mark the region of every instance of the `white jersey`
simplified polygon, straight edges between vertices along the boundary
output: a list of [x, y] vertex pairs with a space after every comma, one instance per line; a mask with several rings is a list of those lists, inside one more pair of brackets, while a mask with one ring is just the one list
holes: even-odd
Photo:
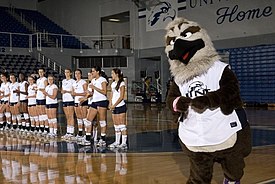
[[[54, 95], [53, 94], [54, 89], [58, 89], [57, 85], [54, 84], [46, 86], [45, 91], [47, 93], [50, 95]], [[57, 104], [57, 97], [54, 98], [56, 99], [53, 99], [48, 96], [46, 96], [46, 103], [47, 105], [52, 104]]]
[[36, 90], [34, 90], [38, 87], [37, 86], [36, 84], [31, 84], [33, 85], [29, 85], [28, 88], [28, 96], [34, 96], [30, 98], [28, 98], [28, 105], [36, 105]]
[[[10, 82], [5, 82], [7, 83], [1, 83], [1, 92], [3, 96], [6, 95], [9, 95], [10, 93], [10, 89], [9, 88]], [[4, 97], [0, 100], [3, 101], [8, 101], [9, 99], [9, 97], [7, 96], [8, 97]]]
[[46, 83], [44, 82], [48, 80], [47, 79], [46, 77], [42, 77], [42, 78], [37, 79], [37, 87], [38, 91], [37, 89], [36, 99], [40, 100], [44, 100], [45, 98], [45, 96], [42, 91], [38, 90], [41, 89], [45, 89], [46, 87], [44, 83]]
[[13, 83], [10, 83], [9, 88], [10, 92], [10, 96], [9, 101], [11, 103], [15, 103], [19, 102], [19, 97], [18, 93], [14, 92], [17, 90], [19, 90], [19, 83], [17, 82]]
[[[22, 81], [24, 82], [20, 82], [19, 85], [20, 87], [19, 88], [20, 92], [27, 92], [28, 89], [25, 88], [26, 84], [28, 84], [28, 82], [26, 81]], [[26, 100], [27, 98], [26, 99], [27, 95], [20, 93], [20, 101]]]
[[[235, 111], [228, 115], [224, 115], [219, 108], [212, 110], [207, 109], [201, 114], [196, 112], [189, 106], [187, 117], [179, 124], [179, 136], [182, 142], [188, 146], [210, 146], [220, 144], [224, 142], [228, 139], [234, 134], [238, 131], [242, 129], [240, 121]], [[182, 96], [193, 98], [204, 95], [208, 92], [215, 91], [219, 89], [219, 82], [225, 68], [227, 64], [217, 61], [206, 73], [200, 76], [196, 77], [189, 81], [183, 84], [177, 84]]]
[[[97, 102], [107, 100], [107, 99], [106, 95], [105, 95], [101, 93], [96, 90], [94, 90], [92, 102]], [[107, 84], [107, 80], [103, 77], [100, 76], [98, 79], [92, 79], [92, 84], [96, 87], [100, 89], [102, 89], [102, 83], [106, 82]]]
[[[83, 93], [85, 92], [83, 86], [84, 84], [88, 84], [87, 83], [85, 80], [81, 79], [79, 81], [75, 81], [73, 84], [73, 88], [75, 93]], [[83, 97], [84, 96], [75, 96], [75, 100], [74, 98], [75, 103], [80, 103], [79, 99]]]
[[[74, 79], [68, 79], [70, 80], [64, 79], [62, 81], [62, 88], [63, 90], [72, 92], [73, 88], [73, 85], [75, 81]], [[72, 95], [70, 94], [72, 93], [66, 93], [62, 94], [62, 100], [63, 102], [67, 102], [74, 101], [74, 99]]]
[[[117, 83], [115, 80], [114, 83], [113, 81], [111, 85], [112, 93], [112, 104], [115, 104], [120, 97], [120, 91], [121, 93], [120, 88], [120, 87], [125, 86], [125, 85], [124, 81], [121, 82], [119, 87], [118, 91], [115, 89], [117, 85]], [[125, 103], [123, 99], [116, 107], [120, 107], [124, 105], [125, 105]]]

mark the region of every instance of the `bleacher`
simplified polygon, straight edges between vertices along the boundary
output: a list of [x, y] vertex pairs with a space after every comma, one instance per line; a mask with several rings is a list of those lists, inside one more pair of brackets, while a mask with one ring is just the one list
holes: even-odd
[[27, 48], [29, 43], [29, 36], [24, 34], [31, 34], [31, 32], [7, 12], [8, 10], [8, 8], [0, 7], [0, 32], [8, 32], [6, 33], [0, 33], [0, 46], [5, 47], [9, 47], [10, 45], [10, 34], [8, 33], [22, 33], [20, 34], [12, 34], [12, 46], [15, 47], [20, 47]]
[[9, 73], [13, 73], [18, 76], [19, 73], [21, 72], [25, 74], [25, 76], [28, 76], [36, 71], [40, 68], [44, 68], [47, 76], [48, 75], [51, 74], [55, 76], [56, 80], [62, 81], [61, 80], [63, 79], [63, 75], [57, 73], [57, 72], [41, 63], [36, 59], [31, 57], [30, 55], [16, 55], [4, 54], [0, 54], [0, 60], [1, 72], [3, 72], [5, 71]]
[[237, 76], [240, 83], [240, 87], [242, 99], [248, 104], [252, 105], [269, 104], [275, 104], [275, 45], [259, 45], [261, 46], [248, 47], [229, 49], [225, 50], [230, 53], [229, 59], [230, 65], [233, 70]]
[[[80, 49], [80, 43], [82, 48], [85, 49], [89, 48], [88, 46], [81, 42], [74, 36], [55, 23], [47, 17], [37, 11], [21, 9], [16, 9], [15, 7], [14, 12], [19, 16], [23, 15], [24, 19], [30, 24], [36, 24], [36, 32], [47, 33], [48, 40], [42, 38], [42, 46], [45, 47], [56, 46], [56, 44], [52, 45], [53, 44], [46, 43], [50, 40], [53, 42], [57, 42], [58, 47], [61, 47], [61, 43], [63, 48]], [[6, 7], [0, 7], [0, 32], [22, 33], [26, 34], [30, 34], [35, 33], [30, 31], [22, 24], [11, 15], [7, 12], [10, 10]], [[12, 37], [13, 42], [12, 47], [21, 47], [25, 48], [29, 47], [29, 35], [23, 35], [13, 34]], [[10, 35], [1, 33], [0, 36], [0, 46], [6, 47], [10, 47]], [[37, 37], [34, 35], [33, 47], [35, 46]], [[63, 36], [61, 41], [61, 33]]]

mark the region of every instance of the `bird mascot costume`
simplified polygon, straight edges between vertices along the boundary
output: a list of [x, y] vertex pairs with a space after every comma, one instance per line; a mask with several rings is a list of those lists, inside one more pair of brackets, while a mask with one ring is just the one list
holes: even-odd
[[166, 46], [165, 51], [169, 59], [171, 75], [174, 77], [174, 81], [170, 88], [167, 98], [167, 104], [169, 108], [173, 112], [174, 118], [179, 124], [178, 133], [183, 150], [187, 153], [190, 161], [190, 175], [187, 182], [189, 184], [211, 184], [214, 163], [217, 162], [221, 164], [224, 175], [224, 184], [231, 183], [239, 184], [244, 172], [245, 163], [244, 159], [251, 151], [251, 138], [250, 127], [247, 120], [240, 94], [239, 84], [235, 75], [227, 64], [220, 61], [220, 57], [216, 51], [210, 38], [205, 29], [201, 27], [198, 23], [181, 18], [177, 18], [169, 23], [166, 29], [167, 31], [165, 38], [166, 42]]

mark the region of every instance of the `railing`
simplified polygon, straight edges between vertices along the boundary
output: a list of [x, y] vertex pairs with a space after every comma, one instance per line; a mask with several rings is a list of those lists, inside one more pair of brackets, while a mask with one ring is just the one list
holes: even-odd
[[64, 72], [66, 68], [66, 67], [60, 64], [56, 61], [53, 59], [47, 57], [43, 54], [39, 52], [38, 53], [38, 61], [42, 63], [48, 67], [52, 68], [55, 71], [60, 74], [64, 74]]
[[38, 51], [42, 51], [42, 47], [47, 47], [58, 48], [62, 53], [64, 48], [77, 49], [82, 53], [84, 49], [132, 49], [131, 45], [133, 44], [131, 36], [119, 35], [115, 35], [93, 36], [86, 36], [72, 35], [56, 34], [44, 32], [39, 32], [31, 34], [20, 33], [0, 32], [0, 46], [9, 47], [11, 52], [13, 47], [18, 47], [29, 48], [29, 52], [32, 52], [35, 47]]

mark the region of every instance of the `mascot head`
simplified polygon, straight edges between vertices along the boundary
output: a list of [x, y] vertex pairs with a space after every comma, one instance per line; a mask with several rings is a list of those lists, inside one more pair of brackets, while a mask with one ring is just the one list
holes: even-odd
[[167, 31], [165, 38], [166, 42], [166, 46], [165, 51], [169, 59], [171, 73], [174, 77], [176, 82], [180, 84], [186, 82], [191, 79], [204, 73], [213, 65], [215, 61], [221, 59], [213, 46], [212, 42], [206, 31], [200, 25], [195, 22], [189, 21], [183, 18], [176, 18], [175, 20], [169, 23], [166, 29]]

